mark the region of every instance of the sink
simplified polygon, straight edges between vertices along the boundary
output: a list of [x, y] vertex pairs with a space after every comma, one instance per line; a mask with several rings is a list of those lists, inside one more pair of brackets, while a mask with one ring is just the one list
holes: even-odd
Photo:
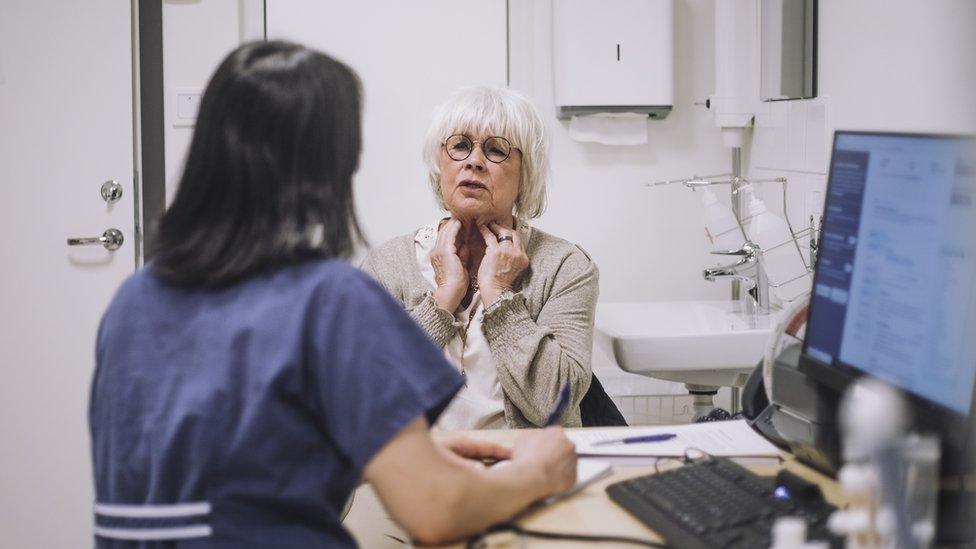
[[693, 386], [741, 386], [764, 354], [767, 340], [776, 321], [776, 314], [758, 314], [747, 311], [743, 303], [738, 301], [677, 301], [673, 302], [652, 301], [652, 302], [599, 303], [596, 310], [596, 343], [605, 347], [624, 371], [683, 383]]

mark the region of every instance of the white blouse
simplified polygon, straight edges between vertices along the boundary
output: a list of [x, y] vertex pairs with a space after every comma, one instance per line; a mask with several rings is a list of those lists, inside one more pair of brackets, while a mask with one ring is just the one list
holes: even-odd
[[[452, 312], [462, 327], [458, 332], [444, 347], [445, 356], [465, 377], [465, 385], [457, 394], [437, 421], [435, 427], [445, 430], [461, 430], [505, 428], [502, 387], [499, 382], [487, 340], [482, 330], [483, 307], [479, 291], [475, 291], [470, 303], [466, 308]], [[415, 234], [415, 251], [420, 272], [432, 287], [436, 287], [435, 273], [430, 260], [430, 255], [435, 245], [441, 219], [423, 227]], [[524, 226], [519, 229], [522, 233], [523, 241], [528, 241], [528, 227]]]

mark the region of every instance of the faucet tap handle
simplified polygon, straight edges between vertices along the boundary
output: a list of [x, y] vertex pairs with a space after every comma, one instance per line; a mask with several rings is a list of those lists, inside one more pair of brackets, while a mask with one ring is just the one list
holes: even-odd
[[761, 250], [758, 245], [750, 241], [746, 241], [739, 250], [721, 250], [709, 252], [714, 255], [735, 256], [749, 256], [754, 255]]
[[747, 251], [744, 249], [739, 249], [737, 250], [724, 250], [712, 251], [709, 253], [713, 255], [734, 256], [743, 256], [747, 255], [752, 252]]

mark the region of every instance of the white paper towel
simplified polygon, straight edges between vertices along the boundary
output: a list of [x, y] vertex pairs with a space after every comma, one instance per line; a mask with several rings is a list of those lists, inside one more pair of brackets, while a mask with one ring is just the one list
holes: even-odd
[[633, 113], [602, 113], [598, 114], [572, 116], [569, 127], [569, 137], [577, 141], [599, 143], [609, 145], [638, 145], [647, 143], [648, 139], [647, 122], [648, 118], [647, 114]]

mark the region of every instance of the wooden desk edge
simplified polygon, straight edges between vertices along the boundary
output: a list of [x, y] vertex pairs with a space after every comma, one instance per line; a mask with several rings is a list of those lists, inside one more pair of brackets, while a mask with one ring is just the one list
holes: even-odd
[[[521, 526], [531, 530], [567, 532], [584, 534], [625, 536], [661, 542], [662, 538], [609, 499], [605, 491], [608, 485], [633, 477], [655, 473], [653, 458], [648, 458], [648, 465], [630, 466], [617, 466], [612, 458], [607, 458], [613, 465], [612, 473], [586, 487], [579, 493], [544, 507], [532, 510], [515, 521]], [[362, 547], [406, 547], [393, 538], [408, 539], [405, 533], [396, 526], [381, 507], [375, 494], [367, 484], [357, 490], [355, 503], [346, 524]], [[763, 476], [772, 476], [782, 467], [820, 486], [827, 501], [840, 507], [844, 502], [836, 481], [796, 460], [791, 454], [782, 453], [783, 465], [744, 465], [749, 469]], [[469, 437], [509, 445], [513, 444], [521, 430], [485, 430], [481, 431], [467, 431], [459, 433]], [[546, 542], [542, 540], [532, 540], [532, 547], [566, 547], [574, 544], [563, 541]], [[438, 547], [449, 548], [464, 548], [465, 541]], [[680, 466], [676, 461], [669, 464], [661, 463], [661, 470]]]

